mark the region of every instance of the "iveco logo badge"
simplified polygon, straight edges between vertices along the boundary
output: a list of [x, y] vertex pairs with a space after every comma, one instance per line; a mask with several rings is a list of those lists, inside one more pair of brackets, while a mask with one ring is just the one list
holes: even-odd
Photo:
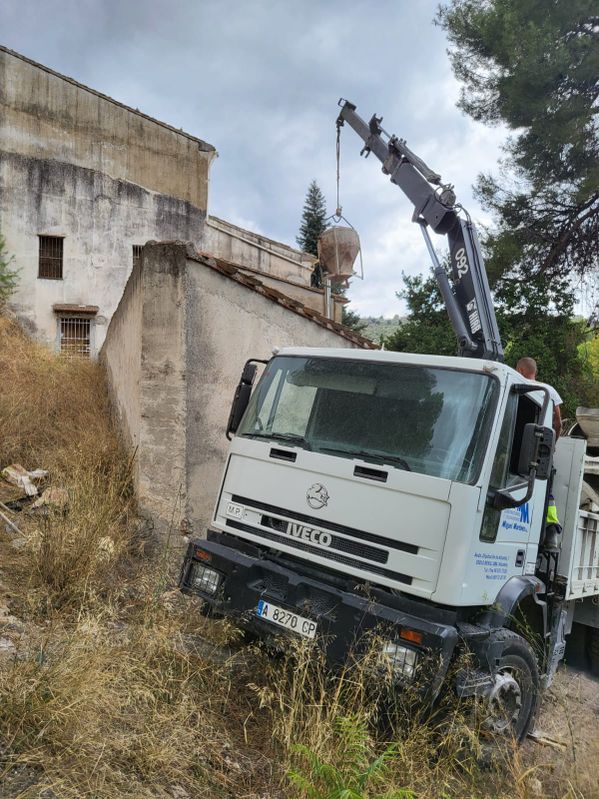
[[331, 534], [325, 531], [322, 531], [292, 522], [288, 522], [286, 530], [286, 534], [290, 536], [308, 541], [328, 548], [332, 542], [332, 538]]
[[309, 488], [306, 494], [306, 499], [309, 506], [314, 509], [319, 509], [328, 505], [329, 495], [326, 489], [322, 484], [316, 483]]

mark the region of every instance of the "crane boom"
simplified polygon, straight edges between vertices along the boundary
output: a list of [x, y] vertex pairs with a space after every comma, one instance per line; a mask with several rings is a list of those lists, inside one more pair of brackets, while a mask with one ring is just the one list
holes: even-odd
[[[381, 127], [382, 118], [374, 115], [368, 124], [356, 113], [356, 106], [344, 99], [338, 101], [341, 108], [337, 121], [338, 129], [346, 122], [362, 139], [365, 145], [360, 153], [368, 156], [372, 151], [382, 164], [382, 170], [404, 193], [414, 205], [413, 221], [419, 224], [432, 260], [434, 273], [458, 341], [460, 355], [502, 361], [504, 357], [492, 299], [476, 229], [470, 219], [459, 216], [453, 186], [442, 183], [440, 175], [432, 170], [408, 148], [405, 142], [395, 136], [389, 136]], [[438, 234], [446, 235], [448, 239], [451, 265], [452, 284], [437, 257], [428, 232], [428, 227]]]

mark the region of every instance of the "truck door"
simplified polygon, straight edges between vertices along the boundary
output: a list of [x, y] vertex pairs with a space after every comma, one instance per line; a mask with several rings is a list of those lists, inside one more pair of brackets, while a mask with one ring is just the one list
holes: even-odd
[[[513, 544], [513, 565], [522, 566], [523, 573], [534, 573], [540, 531], [542, 526], [547, 485], [546, 481], [537, 480], [531, 499], [518, 507], [501, 510], [494, 508], [492, 504], [494, 494], [497, 490], [523, 484], [524, 477], [517, 472], [523, 431], [526, 423], [539, 423], [540, 405], [528, 395], [509, 394], [492, 470], [489, 486], [488, 499], [483, 518], [480, 537], [484, 542]], [[522, 498], [526, 493], [526, 488], [521, 488]]]

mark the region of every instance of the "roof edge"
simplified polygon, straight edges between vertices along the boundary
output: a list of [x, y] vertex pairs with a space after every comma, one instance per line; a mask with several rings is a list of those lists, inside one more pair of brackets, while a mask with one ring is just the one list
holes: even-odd
[[155, 118], [148, 115], [138, 109], [135, 109], [72, 78], [56, 71], [19, 53], [0, 44], [0, 51], [19, 59], [51, 75], [67, 82], [121, 108], [188, 139], [197, 143], [201, 151], [208, 152], [217, 152], [214, 146], [195, 136]]

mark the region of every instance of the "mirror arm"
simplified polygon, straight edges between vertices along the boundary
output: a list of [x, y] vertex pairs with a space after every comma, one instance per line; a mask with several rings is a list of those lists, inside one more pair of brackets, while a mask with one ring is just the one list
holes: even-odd
[[[506, 489], [502, 489], [495, 492], [492, 498], [492, 503], [493, 507], [501, 510], [518, 507], [527, 502], [531, 499], [534, 489], [536, 477], [536, 467], [531, 469], [527, 482], [514, 487], [510, 490]], [[512, 495], [512, 491], [519, 489], [526, 485], [528, 490], [522, 499], [515, 499]]]

